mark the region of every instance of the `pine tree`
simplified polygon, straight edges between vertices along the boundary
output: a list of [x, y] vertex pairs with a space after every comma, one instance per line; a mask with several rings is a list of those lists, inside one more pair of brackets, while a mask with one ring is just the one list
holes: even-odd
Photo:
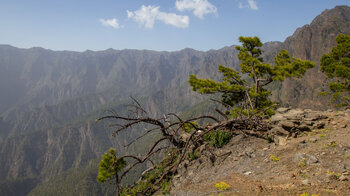
[[107, 181], [108, 180], [115, 178], [116, 190], [117, 195], [119, 195], [120, 189], [119, 184], [120, 186], [120, 181], [118, 173], [119, 172], [126, 166], [126, 162], [124, 159], [116, 157], [116, 149], [112, 148], [110, 148], [107, 153], [104, 154], [99, 164], [98, 174], [97, 179], [97, 181], [103, 183]]
[[[328, 83], [332, 96], [331, 103], [335, 103], [338, 107], [350, 107], [350, 35], [341, 34], [336, 37], [336, 41], [337, 45], [333, 48], [329, 54], [324, 54], [321, 58], [321, 71], [325, 73], [329, 79], [333, 79]], [[328, 94], [327, 93], [322, 94]]]
[[[226, 113], [235, 117], [239, 114], [249, 115], [252, 113], [270, 116], [274, 113], [272, 109], [275, 109], [277, 104], [268, 99], [271, 92], [266, 89], [267, 85], [274, 81], [282, 81], [288, 77], [302, 77], [307, 69], [314, 67], [314, 63], [307, 61], [294, 58], [291, 58], [287, 51], [283, 50], [275, 57], [273, 66], [264, 62], [261, 56], [262, 52], [260, 48], [263, 44], [258, 37], [239, 37], [239, 41], [243, 44], [235, 48], [239, 51], [238, 56], [240, 63], [241, 70], [239, 72], [219, 64], [218, 69], [224, 76], [221, 82], [217, 82], [209, 79], [199, 79], [194, 75], [190, 75], [189, 82], [193, 89], [193, 91], [197, 91], [202, 94], [222, 93], [222, 104], [233, 109], [228, 110]], [[243, 75], [247, 75], [247, 77], [242, 77]]]

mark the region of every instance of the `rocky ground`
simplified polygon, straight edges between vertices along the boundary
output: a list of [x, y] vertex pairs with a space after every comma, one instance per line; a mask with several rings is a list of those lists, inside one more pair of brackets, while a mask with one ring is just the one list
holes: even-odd
[[[350, 110], [342, 111], [320, 111], [280, 108], [270, 120], [272, 127], [269, 132], [270, 138], [270, 144], [267, 140], [241, 135], [237, 135], [224, 147], [211, 152], [210, 146], [201, 147], [201, 156], [193, 161], [185, 161], [181, 166], [179, 174], [174, 177], [171, 195], [303, 195], [350, 195]], [[214, 186], [222, 181], [231, 187], [219, 190]], [[214, 152], [218, 157], [211, 156]]]

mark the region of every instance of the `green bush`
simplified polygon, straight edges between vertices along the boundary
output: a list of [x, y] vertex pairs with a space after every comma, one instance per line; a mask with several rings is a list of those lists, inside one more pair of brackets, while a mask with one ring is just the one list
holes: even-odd
[[196, 159], [199, 158], [198, 151], [194, 151], [193, 153], [189, 153], [188, 156], [189, 160], [191, 161]]
[[[135, 184], [135, 186], [131, 186], [125, 187], [122, 191], [120, 195], [122, 196], [135, 195], [138, 193], [144, 193], [146, 190], [146, 195], [150, 195], [153, 194], [157, 189], [158, 191], [157, 184], [155, 187], [155, 184], [161, 176], [163, 176], [168, 168], [172, 165], [175, 164], [178, 160], [179, 156], [177, 151], [173, 149], [172, 149], [165, 153], [167, 155], [160, 163], [155, 166], [155, 168], [147, 172], [140, 181]], [[165, 194], [169, 193], [171, 188], [171, 176], [166, 176], [160, 183], [161, 191]]]
[[209, 141], [211, 145], [217, 148], [220, 148], [229, 142], [232, 136], [230, 131], [218, 130], [217, 131], [213, 131], [205, 134], [203, 138], [204, 138], [205, 141]]

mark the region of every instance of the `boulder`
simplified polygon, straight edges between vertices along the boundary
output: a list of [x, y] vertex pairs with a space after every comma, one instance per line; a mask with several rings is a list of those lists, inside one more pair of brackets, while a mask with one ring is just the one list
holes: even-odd
[[314, 124], [313, 127], [314, 128], [320, 129], [324, 128], [326, 124], [324, 123], [326, 122], [318, 122]]
[[280, 107], [282, 108], [279, 108], [275, 111], [278, 113], [284, 114], [285, 113], [289, 111], [290, 109], [291, 108], [286, 108]]
[[281, 127], [288, 131], [290, 131], [295, 127], [295, 123], [294, 123], [290, 121], [282, 121], [281, 123], [280, 121], [280, 125], [283, 126]]
[[302, 124], [298, 126], [297, 129], [299, 129], [299, 130], [304, 132], [305, 131], [311, 131], [311, 128], [308, 126], [304, 124]]
[[269, 132], [270, 136], [271, 135], [287, 136], [290, 135], [290, 132], [287, 131], [281, 127], [277, 127], [279, 126], [272, 128]]
[[288, 143], [287, 142], [288, 136], [281, 136], [275, 135], [273, 138], [274, 142], [279, 145], [284, 146]]
[[319, 163], [319, 159], [316, 156], [307, 154], [297, 153], [295, 156], [295, 160], [298, 164], [299, 162], [299, 161], [304, 159], [305, 160], [307, 165]]
[[270, 123], [273, 124], [278, 124], [278, 122], [286, 120], [287, 119], [283, 116], [285, 115], [280, 114], [277, 114], [273, 115], [270, 119]]

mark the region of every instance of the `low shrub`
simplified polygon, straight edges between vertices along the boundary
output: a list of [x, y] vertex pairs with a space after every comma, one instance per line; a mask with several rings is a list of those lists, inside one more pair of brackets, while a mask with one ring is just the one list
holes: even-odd
[[209, 141], [212, 146], [219, 148], [223, 147], [223, 146], [229, 142], [232, 136], [230, 131], [218, 130], [218, 131], [206, 133], [203, 138], [204, 138], [205, 141]]

